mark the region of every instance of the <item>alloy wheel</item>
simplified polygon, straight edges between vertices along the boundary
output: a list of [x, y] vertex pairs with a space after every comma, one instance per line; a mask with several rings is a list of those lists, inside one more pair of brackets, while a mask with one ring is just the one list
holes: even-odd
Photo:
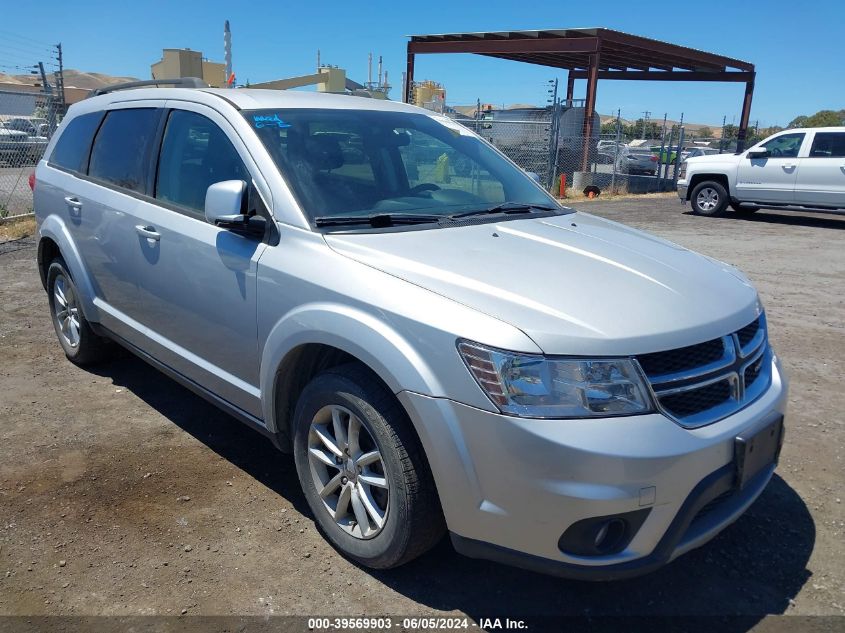
[[719, 195], [717, 191], [710, 187], [705, 187], [697, 194], [696, 201], [700, 209], [704, 211], [711, 211], [717, 207], [719, 203]]
[[380, 533], [386, 523], [389, 501], [389, 481], [382, 456], [370, 432], [358, 417], [347, 408], [337, 405], [329, 405], [320, 409], [311, 421], [308, 438], [308, 456], [312, 480], [318, 495], [332, 518], [341, 529], [355, 538], [368, 539]]
[[71, 348], [77, 348], [80, 342], [80, 314], [77, 299], [72, 288], [64, 274], [59, 273], [55, 278], [53, 286], [54, 310], [55, 317], [59, 326], [60, 335]]

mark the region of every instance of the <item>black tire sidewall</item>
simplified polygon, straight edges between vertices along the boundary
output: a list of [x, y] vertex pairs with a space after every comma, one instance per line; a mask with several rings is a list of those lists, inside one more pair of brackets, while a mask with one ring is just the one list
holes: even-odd
[[74, 360], [81, 355], [83, 349], [86, 343], [87, 325], [82, 314], [81, 307], [79, 312], [80, 326], [80, 342], [75, 348], [70, 346], [66, 341], [60, 330], [56, 315], [54, 286], [55, 281], [59, 274], [63, 275], [68, 285], [70, 286], [75, 297], [79, 297], [77, 289], [62, 259], [58, 258], [50, 263], [47, 273], [47, 289], [51, 320], [58, 340], [66, 355], [69, 359]]
[[[695, 214], [704, 216], [713, 217], [721, 215], [725, 210], [729, 202], [727, 192], [723, 185], [715, 181], [704, 181], [695, 186], [691, 194], [690, 199], [692, 209]], [[719, 204], [713, 210], [703, 210], [697, 206], [697, 196], [701, 190], [708, 187], [713, 189], [719, 194]]]
[[[389, 421], [369, 403], [379, 400], [384, 394], [369, 393], [367, 388], [347, 377], [327, 371], [315, 378], [304, 390], [298, 401], [294, 417], [294, 456], [299, 480], [306, 498], [321, 532], [343, 554], [370, 567], [388, 567], [401, 557], [407, 545], [409, 536], [407, 532], [409, 509], [407, 502], [409, 492], [402, 476], [403, 470], [394, 438], [389, 429]], [[377, 445], [382, 457], [389, 483], [389, 498], [386, 522], [381, 532], [370, 539], [358, 539], [344, 532], [329, 514], [315, 488], [311, 475], [308, 457], [308, 437], [311, 420], [320, 409], [332, 403], [347, 408], [361, 420]]]

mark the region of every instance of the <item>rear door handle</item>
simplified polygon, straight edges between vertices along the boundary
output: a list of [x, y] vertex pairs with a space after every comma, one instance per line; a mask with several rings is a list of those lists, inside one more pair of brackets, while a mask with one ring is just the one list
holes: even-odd
[[794, 164], [784, 164], [783, 167], [783, 169], [792, 169], [796, 167], [796, 165]]
[[82, 208], [82, 204], [80, 200], [74, 196], [68, 196], [64, 198], [64, 200], [68, 206], [72, 209], [77, 211]]
[[137, 225], [135, 228], [137, 233], [142, 236], [149, 240], [159, 241], [161, 236], [155, 229], [155, 228], [151, 226]]

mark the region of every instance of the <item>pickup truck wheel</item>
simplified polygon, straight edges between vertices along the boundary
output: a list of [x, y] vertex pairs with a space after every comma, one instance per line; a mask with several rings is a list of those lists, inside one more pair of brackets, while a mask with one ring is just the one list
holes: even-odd
[[69, 360], [78, 365], [92, 364], [109, 358], [114, 350], [114, 344], [94, 333], [82, 312], [77, 289], [62, 259], [58, 257], [51, 262], [47, 272], [47, 282], [48, 300], [53, 324], [60, 344]]
[[695, 214], [706, 216], [718, 216], [723, 213], [729, 202], [727, 193], [723, 185], [715, 181], [705, 181], [697, 185], [693, 190], [690, 198], [692, 209]]
[[747, 216], [752, 214], [758, 211], [760, 207], [752, 205], [743, 205], [739, 203], [731, 203], [731, 209], [739, 215], [743, 216]]
[[364, 366], [353, 362], [321, 373], [306, 386], [298, 400], [294, 416], [294, 455], [298, 476], [306, 498], [319, 527], [331, 544], [344, 555], [365, 566], [380, 569], [396, 567], [420, 555], [437, 543], [444, 531], [444, 522], [432, 476], [418, 440], [405, 413], [391, 392]]

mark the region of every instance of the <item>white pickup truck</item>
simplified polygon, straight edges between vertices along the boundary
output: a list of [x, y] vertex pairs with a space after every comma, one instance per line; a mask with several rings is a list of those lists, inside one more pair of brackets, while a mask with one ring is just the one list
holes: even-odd
[[761, 207], [794, 206], [818, 209], [845, 209], [845, 126], [784, 130], [737, 154], [719, 154], [690, 158], [681, 165], [679, 173], [678, 194], [682, 201], [690, 201], [693, 212], [700, 215], [715, 216], [723, 214], [729, 205], [738, 214], [753, 213]]

